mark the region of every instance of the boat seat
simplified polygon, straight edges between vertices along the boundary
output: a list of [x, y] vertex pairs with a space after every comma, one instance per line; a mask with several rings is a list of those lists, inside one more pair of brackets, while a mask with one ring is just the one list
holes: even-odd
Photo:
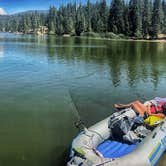
[[106, 141], [100, 144], [97, 148], [98, 151], [106, 158], [116, 158], [121, 157], [130, 153], [133, 151], [134, 151], [138, 144], [133, 144], [131, 145], [115, 141], [107, 140]]

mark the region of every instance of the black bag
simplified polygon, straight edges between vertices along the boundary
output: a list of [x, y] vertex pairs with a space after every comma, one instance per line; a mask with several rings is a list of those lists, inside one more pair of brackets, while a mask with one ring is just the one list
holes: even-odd
[[164, 103], [163, 107], [162, 105], [163, 111], [163, 113], [166, 117], [166, 103]]
[[108, 127], [111, 129], [111, 137], [114, 139], [121, 141], [123, 140], [123, 135], [127, 134], [128, 131], [130, 131], [134, 123], [132, 119], [129, 119], [129, 118], [125, 116], [126, 117], [124, 117], [120, 119], [118, 119], [110, 120], [110, 123]]

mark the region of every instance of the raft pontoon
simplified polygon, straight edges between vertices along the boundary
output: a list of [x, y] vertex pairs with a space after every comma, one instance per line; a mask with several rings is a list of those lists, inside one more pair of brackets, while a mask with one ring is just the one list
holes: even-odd
[[135, 112], [131, 109], [125, 109], [120, 112], [116, 112], [109, 117], [87, 129], [85, 128], [73, 141], [71, 149], [70, 160], [67, 165], [70, 166], [128, 166], [152, 166], [156, 164], [166, 149], [166, 118], [149, 133], [141, 142], [137, 143], [130, 144], [111, 138], [111, 132], [109, 127], [110, 123], [110, 119], [120, 119], [124, 117], [133, 118], [137, 116]]

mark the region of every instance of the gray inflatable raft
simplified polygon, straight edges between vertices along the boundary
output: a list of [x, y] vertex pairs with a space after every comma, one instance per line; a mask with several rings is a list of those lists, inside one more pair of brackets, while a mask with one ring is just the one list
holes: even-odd
[[152, 131], [138, 144], [132, 144], [130, 145], [121, 143], [121, 142], [110, 140], [110, 130], [108, 127], [111, 118], [116, 118], [120, 119], [126, 116], [130, 118], [134, 118], [137, 114], [131, 109], [127, 109], [117, 113], [112, 114], [111, 116], [87, 129], [85, 128], [83, 132], [82, 132], [73, 140], [71, 149], [70, 160], [67, 164], [67, 166], [125, 166], [152, 166], [156, 164], [166, 149], [166, 118]]

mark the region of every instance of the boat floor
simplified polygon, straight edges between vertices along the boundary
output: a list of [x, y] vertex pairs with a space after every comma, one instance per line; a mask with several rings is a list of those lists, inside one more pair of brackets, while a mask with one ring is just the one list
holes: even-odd
[[124, 156], [130, 153], [135, 150], [138, 144], [131, 144], [131, 145], [115, 141], [107, 140], [106, 141], [100, 144], [97, 148], [98, 151], [106, 158], [116, 158]]

